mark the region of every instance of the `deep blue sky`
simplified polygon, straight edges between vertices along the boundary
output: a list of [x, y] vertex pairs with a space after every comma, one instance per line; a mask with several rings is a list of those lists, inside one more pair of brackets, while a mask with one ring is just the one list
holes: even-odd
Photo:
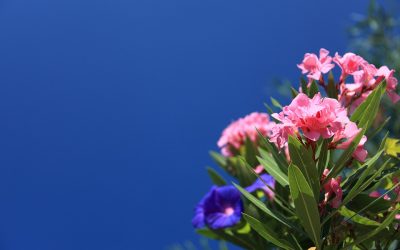
[[276, 88], [270, 82], [275, 76], [298, 80], [299, 70], [295, 67], [305, 52], [317, 51], [321, 46], [333, 51], [344, 52], [346, 47], [345, 29], [350, 22], [350, 13], [365, 11], [367, 0], [351, 1], [287, 1], [150, 0], [0, 0], [0, 249], [12, 250], [83, 249], [162, 249], [174, 243], [197, 239], [190, 225], [193, 207], [210, 186], [204, 166], [212, 164], [207, 151], [213, 149], [222, 129], [232, 120], [256, 110], [263, 111], [263, 104], [270, 95], [276, 95]]

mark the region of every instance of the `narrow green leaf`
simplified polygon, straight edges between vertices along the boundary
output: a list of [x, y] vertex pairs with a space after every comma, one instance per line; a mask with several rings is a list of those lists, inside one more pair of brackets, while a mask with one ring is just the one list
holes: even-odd
[[270, 98], [272, 105], [273, 105], [278, 108], [281, 109], [283, 108], [281, 104], [276, 99], [272, 97], [270, 97]]
[[309, 91], [309, 97], [311, 98], [320, 91], [319, 90], [319, 89], [315, 80], [313, 80], [310, 86]]
[[321, 177], [323, 173], [323, 172], [328, 166], [330, 155], [330, 151], [328, 148], [330, 141], [331, 140], [325, 139], [324, 139], [319, 149], [318, 162], [317, 161], [318, 176]]
[[309, 95], [309, 91], [307, 86], [308, 84], [306, 80], [302, 77], [300, 78], [301, 84], [301, 90], [303, 91], [300, 91], [308, 96]]
[[221, 167], [225, 169], [227, 164], [227, 161], [225, 157], [218, 153], [214, 151], [209, 151], [210, 155], [217, 164]]
[[271, 107], [266, 103], [264, 103], [265, 108], [266, 106], [267, 111], [270, 115], [274, 113], [275, 113]]
[[243, 215], [245, 219], [255, 231], [259, 234], [265, 239], [278, 247], [289, 250], [295, 249], [290, 243], [285, 240], [278, 237], [275, 233], [273, 229], [271, 229], [267, 228], [268, 224], [262, 224], [261, 222], [247, 214], [243, 214]]
[[339, 209], [339, 213], [343, 216], [350, 219], [351, 217], [351, 220], [359, 224], [370, 226], [380, 226], [380, 223], [365, 217], [360, 215], [353, 211], [349, 209], [344, 206], [343, 206]]
[[378, 128], [375, 129], [368, 134], [367, 135], [368, 140], [370, 140], [376, 136], [388, 123], [390, 121], [391, 117], [388, 117], [384, 122], [380, 124]]
[[272, 155], [279, 167], [284, 173], [287, 173], [288, 163], [283, 153], [280, 153], [276, 146], [267, 139], [257, 130], [259, 136], [260, 142]]
[[260, 154], [261, 154], [263, 158], [259, 157], [257, 157], [258, 160], [262, 166], [263, 166], [267, 173], [269, 173], [277, 182], [283, 186], [288, 186], [289, 184], [287, 175], [281, 171], [272, 156], [271, 156], [266, 152], [264, 150], [260, 149]]
[[366, 99], [360, 106], [358, 106], [354, 112], [351, 117], [351, 121], [356, 122], [357, 122], [359, 128], [363, 128], [365, 132], [368, 128], [369, 128], [375, 119], [377, 113], [379, 109], [379, 105], [382, 97], [385, 92], [386, 87], [386, 83], [382, 82]]
[[345, 246], [345, 249], [349, 249], [352, 246], [356, 245], [365, 241], [379, 233], [381, 231], [387, 228], [392, 221], [394, 220], [396, 213], [398, 213], [398, 209], [394, 209], [379, 226], [373, 230], [368, 233], [364, 234], [365, 235], [360, 235], [360, 237], [357, 237], [357, 241], [356, 239], [352, 244]]
[[332, 98], [337, 99], [338, 97], [338, 95], [334, 78], [332, 71], [330, 71], [328, 77], [327, 94], [329, 98]]
[[289, 184], [292, 198], [294, 202], [297, 216], [298, 216], [306, 232], [316, 245], [317, 249], [321, 249], [320, 228], [321, 230], [319, 213], [315, 197], [311, 188], [306, 180], [304, 176], [298, 167], [293, 164], [289, 166], [288, 177], [289, 175]]
[[285, 218], [281, 218], [283, 217], [277, 215], [277, 213], [272, 212], [264, 203], [255, 197], [250, 193], [238, 185], [234, 183], [233, 184], [243, 195], [248, 200], [262, 211], [273, 218], [280, 222], [286, 226], [290, 228], [292, 228], [292, 226], [287, 222]]
[[211, 167], [207, 167], [207, 171], [211, 180], [214, 184], [218, 186], [222, 186], [226, 185], [226, 181], [212, 168]]
[[290, 157], [292, 161], [292, 163], [298, 167], [306, 178], [307, 183], [309, 184], [313, 191], [314, 197], [319, 198], [319, 194], [320, 186], [319, 188], [320, 180], [318, 174], [316, 165], [312, 153], [309, 149], [305, 148], [303, 144], [296, 138], [292, 136], [289, 136], [288, 140]]
[[292, 98], [295, 98], [299, 93], [297, 90], [292, 87], [291, 86], [291, 90]]
[[345, 150], [337, 161], [333, 168], [331, 170], [326, 179], [327, 180], [328, 180], [334, 176], [338, 175], [343, 169], [348, 161], [352, 156], [353, 153], [357, 147], [361, 139], [364, 134], [365, 130], [363, 128], [353, 140], [350, 144], [348, 148]]

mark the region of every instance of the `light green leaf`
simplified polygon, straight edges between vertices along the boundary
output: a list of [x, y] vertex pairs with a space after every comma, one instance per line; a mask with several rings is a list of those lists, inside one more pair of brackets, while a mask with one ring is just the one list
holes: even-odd
[[387, 228], [392, 221], [394, 220], [395, 216], [398, 212], [398, 209], [394, 209], [379, 226], [373, 230], [372, 229], [369, 233], [362, 235], [359, 236], [361, 237], [357, 237], [357, 241], [356, 239], [352, 244], [345, 246], [345, 249], [347, 249], [354, 245], [356, 245], [365, 241], [377, 234], [381, 231]]
[[298, 167], [293, 164], [289, 166], [288, 177], [289, 175], [289, 183], [291, 194], [293, 200], [295, 205], [296, 213], [302, 223], [303, 226], [309, 236], [313, 241], [316, 245], [319, 250], [321, 248], [320, 229], [320, 220], [319, 213], [315, 197], [311, 188], [306, 180], [304, 176]]
[[275, 99], [276, 98], [270, 97], [272, 105], [273, 105], [278, 108], [281, 109], [282, 109], [282, 105]]
[[286, 220], [286, 219], [279, 216], [268, 208], [265, 204], [255, 197], [250, 193], [238, 185], [234, 183], [233, 184], [243, 195], [248, 200], [262, 211], [266, 213], [268, 215], [280, 222], [286, 226], [290, 228], [292, 228], [292, 227]]
[[343, 216], [350, 219], [351, 217], [351, 220], [359, 224], [370, 226], [380, 226], [380, 223], [365, 217], [364, 217], [349, 209], [344, 206], [343, 206], [339, 209], [339, 213]]
[[306, 178], [307, 182], [312, 189], [314, 194], [314, 197], [319, 198], [319, 194], [320, 186], [319, 188], [320, 180], [318, 174], [316, 165], [311, 151], [304, 147], [298, 139], [292, 136], [289, 136], [288, 140], [290, 157], [292, 161], [292, 163], [298, 167]]
[[214, 151], [209, 151], [210, 155], [213, 159], [220, 167], [225, 168], [227, 164], [227, 161], [225, 157], [218, 153]]
[[358, 106], [354, 112], [351, 117], [351, 121], [356, 122], [357, 122], [359, 128], [363, 128], [365, 132], [366, 131], [374, 121], [379, 108], [380, 101], [382, 97], [385, 92], [386, 86], [386, 82], [384, 81], [372, 92], [360, 106]]
[[255, 231], [259, 234], [265, 239], [278, 247], [289, 250], [295, 249], [290, 243], [285, 240], [278, 237], [273, 230], [274, 229], [269, 229], [265, 223], [265, 225], [261, 223], [261, 222], [247, 214], [243, 214], [243, 215], [245, 219]]
[[287, 175], [280, 170], [280, 169], [273, 158], [269, 153], [264, 150], [260, 148], [259, 151], [261, 155], [261, 157], [257, 157], [258, 160], [262, 166], [263, 166], [267, 173], [274, 177], [275, 180], [283, 186], [288, 186], [289, 184]]

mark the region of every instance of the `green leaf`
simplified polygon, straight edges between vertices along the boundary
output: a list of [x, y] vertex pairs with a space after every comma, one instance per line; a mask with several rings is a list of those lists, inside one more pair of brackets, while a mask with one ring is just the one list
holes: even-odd
[[309, 97], [311, 98], [320, 91], [319, 90], [319, 89], [315, 80], [313, 80], [310, 86], [309, 91]]
[[329, 161], [330, 157], [330, 151], [328, 148], [329, 144], [331, 140], [325, 139], [324, 139], [320, 146], [319, 151], [317, 166], [318, 172], [318, 176], [321, 177], [323, 173], [323, 172], [328, 166]]
[[306, 94], [308, 97], [309, 93], [307, 85], [308, 85], [308, 84], [306, 80], [302, 77], [300, 79], [301, 83], [301, 87], [302, 93]]
[[273, 105], [278, 108], [280, 109], [284, 108], [282, 106], [275, 98], [271, 97], [270, 98], [272, 105]]
[[330, 71], [328, 77], [327, 94], [329, 98], [332, 98], [337, 99], [338, 97], [338, 95], [334, 78], [332, 71]]
[[352, 156], [353, 153], [357, 147], [365, 131], [363, 128], [353, 140], [348, 147], [342, 154], [334, 166], [331, 170], [326, 179], [327, 180], [328, 180], [333, 177], [338, 175], [343, 169], [348, 161]]
[[243, 195], [248, 200], [262, 211], [268, 215], [275, 219], [286, 226], [290, 228], [292, 228], [292, 227], [286, 220], [286, 219], [280, 216], [279, 216], [268, 208], [264, 203], [255, 197], [250, 193], [238, 185], [234, 183], [233, 184]]
[[201, 228], [203, 229], [197, 229], [196, 232], [197, 233], [205, 237], [217, 240], [221, 238], [220, 237], [212, 231], [206, 228]]
[[311, 188], [306, 180], [304, 176], [298, 167], [293, 164], [289, 166], [288, 177], [289, 175], [289, 184], [292, 198], [294, 202], [297, 216], [298, 216], [306, 232], [316, 245], [317, 249], [321, 249], [320, 228], [320, 218], [318, 209], [315, 197]]
[[394, 220], [396, 213], [398, 213], [398, 209], [394, 209], [379, 226], [373, 230], [366, 234], [360, 235], [360, 237], [357, 237], [357, 241], [356, 239], [352, 244], [345, 246], [345, 249], [349, 249], [351, 246], [356, 245], [365, 241], [379, 233], [381, 231], [387, 228], [392, 221]]
[[344, 206], [343, 206], [339, 209], [339, 213], [343, 216], [350, 219], [351, 217], [351, 220], [359, 224], [370, 226], [380, 226], [380, 223], [365, 217], [364, 217], [349, 209]]
[[319, 188], [320, 180], [318, 174], [316, 165], [314, 160], [312, 151], [308, 149], [296, 138], [292, 136], [289, 136], [288, 140], [290, 157], [292, 161], [292, 163], [298, 167], [306, 178], [307, 183], [309, 184], [313, 191], [315, 199], [319, 199], [319, 194], [320, 186]]
[[382, 97], [385, 92], [386, 87], [386, 83], [382, 82], [366, 99], [360, 106], [358, 106], [354, 112], [351, 117], [351, 121], [356, 122], [359, 128], [364, 128], [365, 132], [371, 125], [375, 119], [377, 113], [379, 108], [380, 101]]
[[271, 107], [266, 103], [264, 103], [265, 108], [266, 106], [267, 111], [270, 115], [274, 113], [275, 113]]
[[295, 249], [290, 243], [285, 240], [278, 237], [275, 233], [273, 229], [271, 229], [267, 228], [268, 224], [262, 224], [261, 222], [247, 214], [243, 214], [243, 215], [245, 219], [255, 231], [259, 234], [265, 239], [278, 247], [289, 250]]
[[227, 161], [225, 157], [218, 153], [214, 151], [209, 151], [210, 155], [217, 164], [221, 167], [225, 169], [227, 164]]
[[369, 173], [373, 171], [375, 166], [376, 160], [379, 157], [372, 157], [366, 164], [370, 164], [362, 174], [356, 183], [349, 192], [344, 199], [342, 203], [344, 205], [346, 204], [359, 194], [368, 187], [377, 176], [385, 169], [388, 164], [390, 160], [391, 159], [388, 160], [379, 167], [379, 169], [374, 172], [370, 178], [366, 179], [369, 175]]
[[299, 93], [297, 90], [292, 87], [291, 88], [291, 92], [292, 98], [295, 98]]
[[280, 169], [271, 155], [267, 152], [260, 148], [259, 150], [262, 157], [257, 157], [258, 160], [262, 166], [263, 166], [267, 173], [269, 173], [277, 182], [283, 186], [288, 186], [289, 184], [287, 175], [280, 170]]
[[211, 167], [207, 167], [207, 171], [211, 180], [214, 184], [218, 186], [222, 186], [226, 185], [226, 181], [212, 168]]
[[280, 168], [284, 173], [287, 173], [288, 163], [283, 153], [280, 153], [276, 146], [267, 139], [257, 130], [259, 137], [261, 145], [265, 146], [269, 153], [271, 153], [276, 162]]
[[367, 135], [368, 140], [370, 140], [376, 136], [388, 123], [390, 121], [391, 117], [387, 117], [389, 118], [386, 118], [384, 122], [379, 125], [379, 127], [378, 127], [372, 131], [368, 134]]

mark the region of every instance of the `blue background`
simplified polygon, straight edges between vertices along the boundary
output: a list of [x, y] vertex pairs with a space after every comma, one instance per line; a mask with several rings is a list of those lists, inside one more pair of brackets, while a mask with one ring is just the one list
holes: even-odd
[[190, 225], [193, 207], [210, 186], [204, 166], [212, 163], [208, 156], [208, 149], [216, 149], [216, 142], [223, 128], [232, 120], [256, 110], [264, 111], [263, 104], [270, 95], [278, 95], [271, 79], [282, 77], [292, 80], [295, 85], [300, 73], [296, 66], [305, 52], [317, 52], [320, 47], [342, 52], [346, 49], [346, 27], [351, 23], [350, 14], [354, 12], [365, 13], [367, 1], [296, 1], [142, 0], [35, 0], [2, 0], [0, 7], [0, 249], [41, 249], [162, 249], [174, 243], [197, 239]]

